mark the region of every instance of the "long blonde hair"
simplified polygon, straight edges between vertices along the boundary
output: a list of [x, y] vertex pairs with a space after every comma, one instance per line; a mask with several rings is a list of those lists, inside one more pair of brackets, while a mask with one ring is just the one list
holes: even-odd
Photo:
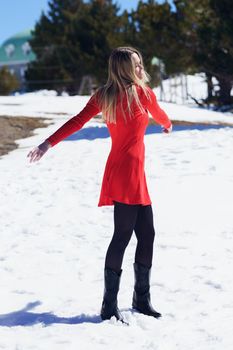
[[[137, 93], [136, 85], [141, 86], [145, 94], [147, 95], [146, 83], [149, 81], [149, 76], [144, 69], [142, 55], [137, 49], [130, 47], [119, 47], [113, 50], [109, 58], [108, 71], [108, 79], [105, 85], [100, 88], [97, 92], [98, 99], [102, 110], [103, 119], [107, 122], [112, 123], [116, 123], [116, 110], [117, 100], [119, 96], [123, 115], [126, 122], [126, 115], [122, 105], [123, 95], [126, 95], [128, 111], [131, 118], [131, 102], [135, 99], [137, 105], [142, 111], [142, 106]], [[141, 80], [138, 78], [135, 72], [135, 64], [132, 57], [133, 52], [139, 56], [140, 62], [143, 68]]]

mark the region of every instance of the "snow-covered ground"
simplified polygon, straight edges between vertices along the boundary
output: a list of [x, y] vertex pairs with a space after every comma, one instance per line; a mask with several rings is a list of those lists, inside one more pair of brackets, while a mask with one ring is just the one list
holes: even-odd
[[[181, 74], [172, 76], [162, 81], [162, 86], [158, 87], [154, 89], [158, 98], [164, 101], [170, 102], [174, 102], [180, 104], [194, 104], [194, 99], [201, 102], [206, 98], [208, 93], [207, 90], [207, 86], [206, 77], [205, 73], [198, 73], [193, 75], [187, 75]], [[212, 77], [212, 81], [214, 93], [216, 93], [219, 89], [219, 84], [215, 77]], [[233, 97], [233, 90], [232, 88], [231, 93]]]
[[[83, 107], [84, 107], [89, 98], [88, 96], [57, 96], [55, 91], [42, 90], [35, 93], [29, 93], [13, 96], [0, 96], [0, 116], [3, 115], [20, 116], [40, 117], [60, 119], [65, 119], [75, 114]], [[197, 122], [207, 122], [215, 124], [218, 123], [228, 123], [233, 125], [232, 113], [226, 113], [214, 112], [210, 110], [198, 108], [194, 103], [188, 106], [165, 102], [160, 102], [161, 107], [164, 109], [173, 120]], [[197, 87], [199, 83], [199, 93], [204, 93], [206, 89], [206, 85], [203, 81], [203, 77], [193, 77], [187, 76], [192, 83], [194, 96], [200, 96], [195, 94], [198, 92]], [[159, 93], [159, 88], [154, 89], [154, 90], [159, 101], [160, 94]], [[167, 86], [167, 82], [163, 83]]]
[[[156, 236], [151, 283], [152, 304], [164, 315], [160, 321], [131, 311], [131, 303], [133, 288], [133, 265], [136, 240], [134, 235], [125, 253], [119, 298], [119, 306], [130, 325], [125, 326], [112, 320], [101, 322], [99, 314], [103, 293], [103, 271], [105, 254], [113, 232], [113, 207], [97, 207], [104, 166], [110, 149], [110, 138], [101, 138], [102, 124], [92, 121], [85, 125], [87, 133], [96, 132], [96, 138], [91, 141], [84, 138], [76, 141], [64, 141], [52, 148], [39, 163], [30, 164], [26, 156], [30, 149], [40, 143], [68, 118], [70, 114], [78, 112], [87, 101], [87, 97], [62, 97], [29, 94], [16, 97], [0, 97], [0, 115], [34, 115], [54, 117], [54, 125], [36, 130], [36, 135], [19, 141], [19, 148], [0, 158], [1, 179], [0, 184], [0, 229], [1, 233], [0, 270], [0, 349], [9, 350], [47, 349], [88, 350], [106, 350], [119, 348], [137, 350], [233, 350], [232, 324], [233, 320], [233, 282], [232, 278], [233, 258], [233, 128], [224, 128], [217, 130], [188, 130], [169, 134], [149, 134], [145, 135], [147, 181], [153, 205]], [[172, 118], [221, 121], [233, 118], [223, 114], [171, 104], [160, 104]], [[69, 114], [55, 117], [56, 112]]]

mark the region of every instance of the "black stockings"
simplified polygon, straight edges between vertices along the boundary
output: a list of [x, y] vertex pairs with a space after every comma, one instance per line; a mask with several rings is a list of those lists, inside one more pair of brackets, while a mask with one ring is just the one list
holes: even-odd
[[135, 255], [135, 262], [139, 263], [150, 268], [152, 264], [153, 249], [153, 245], [155, 233], [153, 222], [153, 214], [151, 205], [144, 206], [140, 205], [130, 205], [118, 202], [114, 202], [114, 233], [106, 254], [105, 266], [119, 272], [121, 269], [124, 253], [127, 246], [131, 238], [133, 231], [135, 231], [137, 241], [137, 245]]

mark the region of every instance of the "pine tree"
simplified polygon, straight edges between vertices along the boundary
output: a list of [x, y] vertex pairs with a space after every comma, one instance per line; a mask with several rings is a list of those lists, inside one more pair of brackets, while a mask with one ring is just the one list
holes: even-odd
[[29, 87], [34, 89], [43, 87], [53, 88], [57, 90], [61, 90], [65, 89], [70, 92], [78, 92], [83, 77], [90, 76], [97, 81], [97, 84], [103, 83], [106, 79], [107, 71], [105, 66], [112, 48], [122, 43], [122, 21], [120, 16], [118, 15], [119, 7], [110, 0], [93, 0], [86, 2], [79, 0], [52, 0], [48, 3], [50, 8], [48, 15], [43, 14], [36, 26], [34, 33], [34, 38], [31, 42], [32, 47], [37, 56], [37, 60], [31, 64], [26, 76], [28, 80]]
[[[131, 35], [133, 39], [132, 44], [141, 50], [145, 59], [145, 65], [152, 78], [152, 85], [157, 84], [161, 78], [161, 75], [177, 74], [183, 72], [192, 72], [192, 66], [190, 56], [186, 52], [184, 45], [184, 39], [182, 36], [179, 19], [176, 12], [174, 12], [169, 2], [160, 3], [155, 0], [148, 0], [147, 2], [139, 1], [137, 9], [131, 13], [131, 17], [128, 22], [133, 24], [135, 30], [132, 30], [132, 24], [130, 28]], [[153, 66], [152, 63], [156, 60], [160, 62], [159, 66]], [[161, 69], [161, 63], [163, 66]]]
[[31, 63], [25, 77], [28, 81], [28, 88], [31, 89], [45, 88], [54, 89], [61, 91], [64, 89], [75, 89], [79, 84], [79, 78], [83, 68], [76, 62], [80, 56], [79, 44], [67, 34], [73, 33], [74, 22], [76, 17], [76, 13], [81, 14], [84, 10], [84, 5], [82, 0], [53, 0], [49, 2], [49, 10], [46, 16], [43, 12], [40, 19], [37, 23], [31, 41], [32, 50], [36, 53], [37, 59], [36, 61]]
[[[206, 100], [207, 104], [212, 102], [220, 106], [233, 103], [230, 93], [233, 82], [233, 25], [233, 4], [231, 0], [225, 0], [221, 1], [215, 0], [195, 0], [191, 1], [185, 0], [174, 0], [182, 25], [182, 35], [185, 40], [185, 47], [189, 48], [190, 56], [197, 72], [205, 72], [208, 85], [208, 97]], [[219, 91], [216, 93], [213, 86], [212, 79], [214, 77], [219, 81]]]
[[86, 7], [86, 11], [85, 15], [75, 21], [76, 28], [75, 29], [76, 37], [83, 55], [83, 65], [84, 67], [83, 72], [86, 74], [90, 74], [96, 77], [98, 83], [106, 82], [107, 72], [106, 66], [110, 52], [113, 48], [122, 44], [121, 31], [121, 17], [118, 15], [119, 7], [110, 0], [91, 0]]
[[214, 32], [214, 37], [212, 40], [210, 48], [212, 52], [212, 59], [208, 62], [212, 69], [212, 73], [217, 79], [219, 83], [219, 92], [217, 95], [219, 104], [222, 105], [233, 104], [233, 97], [231, 97], [231, 91], [233, 84], [233, 2], [230, 0], [210, 0], [210, 7], [213, 14], [216, 20], [212, 22], [211, 30], [215, 31]]

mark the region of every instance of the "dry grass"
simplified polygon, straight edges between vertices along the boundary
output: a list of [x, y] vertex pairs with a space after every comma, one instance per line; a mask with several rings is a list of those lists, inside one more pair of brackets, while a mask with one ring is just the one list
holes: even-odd
[[15, 142], [15, 140], [28, 137], [34, 135], [33, 130], [37, 128], [46, 127], [48, 126], [48, 123], [45, 123], [46, 118], [28, 117], [18, 117], [0, 116], [0, 156], [8, 153], [19, 146]]

